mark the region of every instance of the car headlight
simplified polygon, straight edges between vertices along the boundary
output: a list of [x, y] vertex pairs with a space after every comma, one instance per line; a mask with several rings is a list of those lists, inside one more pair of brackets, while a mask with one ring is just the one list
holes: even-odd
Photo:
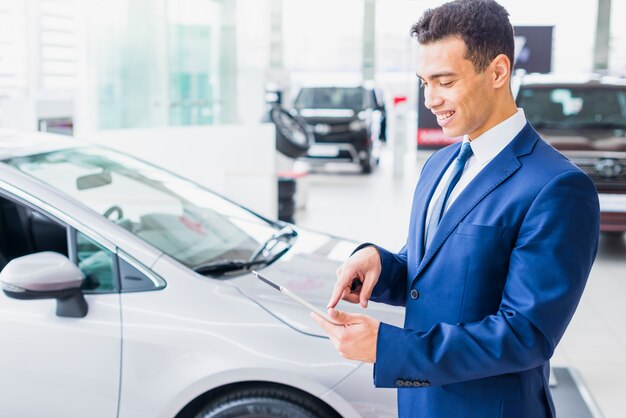
[[368, 126], [368, 122], [365, 120], [353, 120], [349, 125], [349, 129], [352, 131], [358, 131], [366, 129]]

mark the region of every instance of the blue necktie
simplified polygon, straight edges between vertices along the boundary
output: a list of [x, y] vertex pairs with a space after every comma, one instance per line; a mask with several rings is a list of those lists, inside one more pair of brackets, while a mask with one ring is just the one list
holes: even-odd
[[473, 153], [469, 142], [464, 142], [461, 147], [459, 154], [453, 163], [454, 167], [445, 187], [435, 203], [427, 226], [425, 238], [425, 250], [429, 246], [434, 236], [443, 214], [449, 195], [461, 177], [466, 163]]

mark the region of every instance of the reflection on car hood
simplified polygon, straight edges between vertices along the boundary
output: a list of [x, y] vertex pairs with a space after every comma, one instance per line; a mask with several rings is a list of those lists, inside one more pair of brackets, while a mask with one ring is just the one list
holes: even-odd
[[605, 151], [626, 152], [626, 135], [623, 131], [615, 130], [573, 130], [539, 129], [538, 131], [552, 146], [561, 151]]
[[[357, 244], [352, 242], [305, 230], [298, 230], [299, 235], [294, 247], [277, 262], [259, 272], [280, 285], [289, 289], [314, 305], [324, 311], [332, 292], [336, 278], [335, 272], [340, 265], [351, 253]], [[231, 280], [231, 283], [237, 286], [243, 294], [252, 299], [279, 319], [299, 331], [310, 334], [324, 336], [323, 332], [311, 318], [307, 309], [256, 278], [250, 273]], [[365, 310], [356, 305], [341, 301], [337, 309], [352, 312], [365, 313], [384, 322], [401, 326], [403, 321], [403, 309], [371, 302]]]
[[356, 112], [352, 109], [332, 109], [310, 108], [301, 108], [298, 112], [302, 117], [307, 118], [345, 118], [349, 119], [355, 116]]

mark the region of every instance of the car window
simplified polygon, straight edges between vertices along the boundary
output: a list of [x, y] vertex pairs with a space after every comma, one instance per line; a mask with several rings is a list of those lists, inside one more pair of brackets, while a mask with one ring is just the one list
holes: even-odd
[[189, 181], [126, 155], [102, 148], [88, 146], [5, 160], [11, 165], [26, 173], [43, 181], [86, 205], [155, 247], [190, 267], [225, 260], [249, 258], [277, 228], [266, 220]]
[[76, 255], [79, 268], [85, 276], [85, 280], [83, 281], [82, 288], [85, 293], [104, 293], [117, 292], [118, 288], [115, 270], [116, 261], [113, 253], [82, 233], [77, 231], [76, 234]]
[[0, 195], [0, 270], [13, 259], [38, 252], [50, 251], [55, 252], [68, 256], [67, 232], [66, 226], [44, 213], [34, 209], [26, 204], [5, 196]]
[[364, 89], [360, 87], [325, 87], [321, 88], [303, 88], [298, 95], [295, 101], [295, 106], [299, 108], [326, 109], [362, 109], [366, 107], [368, 98]]
[[588, 127], [609, 128], [614, 127], [621, 128], [626, 127], [626, 88], [617, 87], [612, 89], [604, 87], [541, 87], [521, 87], [517, 101], [519, 106], [524, 109], [527, 119], [539, 128], [543, 125], [558, 127]]
[[125, 253], [121, 252], [118, 258], [117, 256], [120, 277], [121, 289], [122, 292], [132, 292], [156, 290], [164, 288], [167, 283], [153, 272], [148, 270], [136, 261], [129, 261], [133, 259]]

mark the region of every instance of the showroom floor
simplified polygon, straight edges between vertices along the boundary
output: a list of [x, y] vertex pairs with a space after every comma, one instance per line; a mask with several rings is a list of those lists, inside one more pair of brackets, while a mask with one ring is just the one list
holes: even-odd
[[[598, 255], [585, 291], [577, 311], [553, 358], [552, 366], [567, 367], [574, 371], [588, 390], [591, 405], [595, 404], [605, 418], [620, 418], [626, 416], [626, 302], [626, 240], [622, 237], [602, 237]], [[413, 191], [423, 163], [430, 154], [424, 150], [416, 154], [412, 149], [404, 154], [404, 176], [395, 179], [393, 175], [393, 158], [389, 147], [383, 151], [380, 167], [370, 176], [360, 175], [357, 167], [341, 164], [333, 164], [320, 168], [311, 167], [312, 174], [308, 176], [309, 190], [306, 202], [306, 209], [297, 211], [295, 219], [297, 225], [360, 241], [372, 241], [394, 251], [400, 250], [405, 240]]]

